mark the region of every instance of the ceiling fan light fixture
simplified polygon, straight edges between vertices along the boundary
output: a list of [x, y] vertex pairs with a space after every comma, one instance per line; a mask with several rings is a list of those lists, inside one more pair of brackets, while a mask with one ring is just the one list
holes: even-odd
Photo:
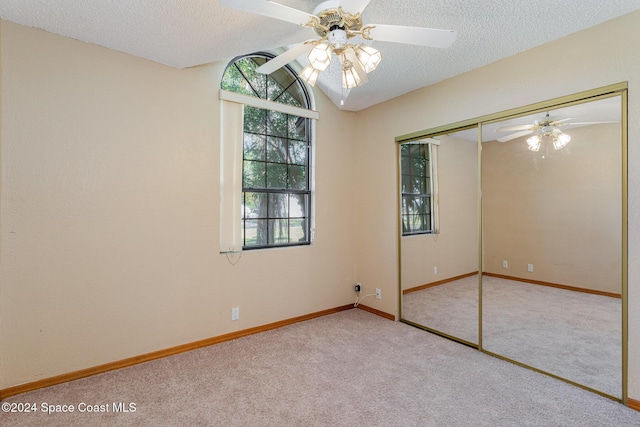
[[541, 144], [542, 138], [538, 135], [534, 135], [527, 139], [527, 143], [528, 147], [529, 150], [535, 152], [539, 151]]
[[377, 68], [381, 60], [381, 55], [380, 51], [370, 46], [364, 45], [358, 45], [355, 49], [358, 59], [361, 63], [365, 71], [369, 73]]
[[308, 59], [311, 66], [315, 69], [321, 71], [325, 71], [331, 63], [331, 55], [332, 53], [330, 44], [325, 43], [320, 43], [315, 46], [308, 55]]
[[558, 134], [554, 135], [553, 142], [554, 148], [557, 150], [561, 149], [567, 145], [571, 140], [571, 136], [567, 134], [560, 132]]
[[362, 79], [354, 67], [352, 62], [345, 59], [342, 66], [342, 86], [347, 89], [350, 89], [359, 86], [361, 83]]
[[312, 64], [308, 64], [299, 74], [300, 79], [306, 82], [311, 86], [315, 86], [320, 71], [312, 66]]

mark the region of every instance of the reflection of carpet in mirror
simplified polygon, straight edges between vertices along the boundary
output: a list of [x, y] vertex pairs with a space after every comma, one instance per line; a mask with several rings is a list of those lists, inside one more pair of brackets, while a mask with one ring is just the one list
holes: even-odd
[[478, 344], [478, 278], [476, 274], [462, 279], [403, 295], [402, 318], [474, 344]]
[[[484, 276], [483, 281], [483, 345], [484, 349], [616, 397], [621, 397], [622, 358], [621, 341], [621, 299]], [[475, 344], [478, 332], [477, 275], [403, 295], [403, 318]]]
[[483, 348], [487, 350], [617, 397], [622, 397], [622, 362], [621, 299], [484, 276], [483, 281]]

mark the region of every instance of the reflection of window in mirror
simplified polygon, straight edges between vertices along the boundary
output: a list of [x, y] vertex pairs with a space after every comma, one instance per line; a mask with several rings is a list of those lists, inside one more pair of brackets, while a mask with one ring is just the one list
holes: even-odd
[[402, 206], [401, 215], [403, 236], [421, 234], [430, 234], [435, 232], [436, 215], [434, 207], [435, 170], [434, 166], [436, 151], [432, 144], [419, 141], [401, 145], [401, 166], [402, 176], [401, 180]]

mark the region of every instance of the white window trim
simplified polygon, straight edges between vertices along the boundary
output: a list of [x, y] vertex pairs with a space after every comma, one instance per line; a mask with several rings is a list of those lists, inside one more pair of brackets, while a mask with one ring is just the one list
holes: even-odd
[[258, 108], [280, 112], [300, 117], [311, 118], [309, 119], [319, 120], [319, 112], [316, 111], [293, 106], [246, 95], [228, 91], [221, 89], [219, 96], [220, 100], [228, 101]]

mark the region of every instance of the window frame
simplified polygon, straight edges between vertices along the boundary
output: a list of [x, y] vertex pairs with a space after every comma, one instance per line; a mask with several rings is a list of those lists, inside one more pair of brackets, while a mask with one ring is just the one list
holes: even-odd
[[[243, 113], [242, 173], [241, 208], [241, 241], [242, 251], [251, 250], [303, 246], [311, 245], [313, 240], [313, 219], [312, 135], [313, 118], [295, 115], [295, 112], [286, 112], [255, 106], [244, 107], [264, 110], [265, 121], [263, 125], [264, 133], [247, 132], [245, 121], [247, 114]], [[251, 90], [255, 99], [270, 102], [276, 102], [294, 109], [303, 109], [312, 111], [313, 100], [309, 90], [304, 82], [298, 78], [297, 73], [288, 65], [283, 67], [291, 78], [290, 84], [281, 87], [281, 91], [272, 101], [269, 96], [268, 82], [263, 96], [254, 88], [250, 80], [235, 63], [246, 58], [258, 58], [273, 59], [274, 55], [264, 52], [257, 52], [251, 54], [239, 56], [230, 61], [223, 75], [221, 86], [225, 91], [222, 83], [230, 67], [235, 67]], [[263, 162], [265, 166], [264, 186], [245, 186], [245, 161]], [[247, 159], [246, 134], [257, 135], [265, 140], [265, 155], [261, 160]], [[247, 245], [247, 223], [258, 220], [266, 222], [264, 229], [267, 234], [263, 239], [266, 243]], [[266, 199], [266, 207], [259, 212], [264, 215], [258, 218], [248, 217], [246, 197], [262, 193]], [[286, 172], [285, 187], [270, 188], [268, 180], [268, 165], [285, 166]], [[270, 161], [268, 157], [268, 142], [271, 137], [284, 142], [286, 155], [284, 162]], [[285, 136], [270, 131], [269, 117], [271, 113], [284, 115], [287, 123]], [[276, 216], [271, 214], [270, 204], [273, 196], [284, 195], [289, 195], [286, 205], [286, 215]], [[297, 85], [302, 99], [302, 106], [278, 101], [293, 85]], [[291, 160], [290, 142], [304, 142], [304, 165]], [[304, 166], [304, 188], [292, 188], [290, 171], [297, 166]], [[268, 235], [277, 225], [278, 221], [286, 221], [287, 242], [278, 242], [273, 235]], [[289, 133], [289, 120], [302, 120], [304, 124], [304, 141]], [[291, 221], [301, 221], [303, 241], [291, 241]], [[300, 216], [291, 216], [291, 202], [296, 198], [300, 198], [304, 201]]]
[[[435, 167], [435, 155], [432, 143], [421, 141], [416, 141], [400, 144], [399, 152], [400, 162], [400, 212], [401, 234], [402, 237], [430, 234], [437, 234], [436, 225], [437, 217], [436, 219], [437, 212], [435, 202], [435, 198], [437, 177], [434, 175], [438, 172]], [[420, 214], [410, 214], [407, 207], [409, 198], [429, 199], [427, 205], [428, 211], [428, 229], [421, 229], [413, 231], [413, 227], [406, 227], [411, 216], [419, 216]], [[405, 174], [404, 163], [406, 158], [419, 158], [411, 155], [407, 156], [403, 155], [403, 148], [417, 145], [424, 146], [426, 157], [421, 157], [426, 161], [425, 175]], [[405, 187], [403, 178], [407, 175], [411, 177], [416, 176], [425, 179], [422, 183], [425, 192], [417, 192], [401, 191]]]

